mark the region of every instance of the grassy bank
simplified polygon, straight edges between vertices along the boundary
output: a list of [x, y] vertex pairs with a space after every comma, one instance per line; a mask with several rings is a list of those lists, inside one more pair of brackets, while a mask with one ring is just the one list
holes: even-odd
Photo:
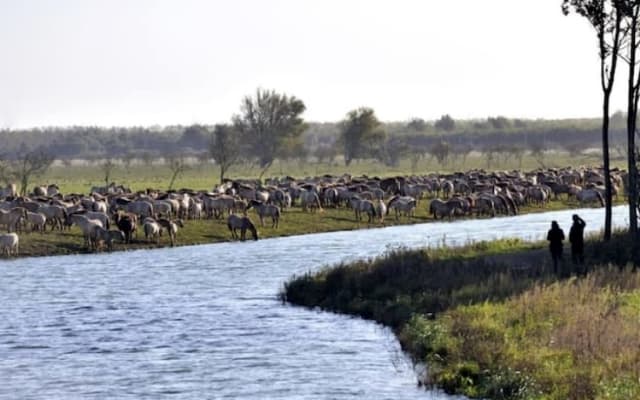
[[[403, 217], [397, 222], [392, 214], [386, 218], [384, 223], [376, 222], [369, 224], [365, 221], [357, 223], [351, 210], [330, 208], [321, 213], [302, 212], [300, 208], [294, 208], [284, 211], [277, 229], [271, 228], [270, 221], [265, 221], [265, 227], [259, 227], [259, 221], [254, 210], [250, 210], [249, 215], [257, 225], [260, 238], [278, 237], [314, 233], [361, 229], [398, 225], [433, 222], [433, 218], [428, 215], [427, 209], [428, 201], [423, 201], [418, 206], [415, 217], [410, 219]], [[41, 256], [86, 253], [81, 232], [76, 226], [69, 231], [62, 232], [56, 231], [48, 231], [44, 234], [36, 233], [20, 233], [20, 256]], [[191, 220], [185, 221], [185, 227], [178, 230], [177, 245], [192, 245], [225, 242], [232, 240], [224, 219], [214, 220]], [[142, 232], [138, 232], [138, 237], [130, 244], [115, 244], [115, 250], [121, 250], [164, 247], [170, 245], [168, 236], [162, 237], [159, 244], [146, 241]], [[546, 208], [532, 207], [522, 208], [521, 213], [541, 212], [564, 209], [579, 206], [576, 202], [552, 201]]]
[[592, 239], [588, 244], [589, 272], [586, 277], [562, 279], [577, 271], [566, 261], [560, 278], [550, 271], [547, 252], [542, 243], [526, 243], [516, 240], [474, 243], [461, 249], [397, 250], [377, 259], [340, 265], [294, 279], [285, 285], [282, 297], [295, 304], [358, 315], [390, 326], [397, 332], [404, 348], [418, 361], [428, 363], [428, 374], [423, 380], [448, 392], [493, 399], [627, 399], [640, 397], [640, 276], [618, 267], [596, 267], [608, 263], [624, 264], [629, 256], [629, 246], [622, 234], [605, 244]]

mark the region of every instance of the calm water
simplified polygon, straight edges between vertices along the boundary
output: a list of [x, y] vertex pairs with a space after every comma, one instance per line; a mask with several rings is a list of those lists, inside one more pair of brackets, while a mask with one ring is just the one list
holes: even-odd
[[[230, 243], [170, 249], [135, 251], [93, 256], [71, 256], [0, 261], [0, 399], [25, 399], [186, 398], [199, 399], [447, 399], [451, 397], [417, 388], [415, 372], [399, 350], [398, 342], [387, 329], [359, 319], [283, 305], [277, 299], [278, 290], [289, 277], [342, 260], [377, 255], [394, 246], [455, 245], [474, 240], [514, 236], [538, 240], [546, 234], [550, 220], [557, 219], [567, 233], [574, 210], [514, 217], [331, 233], [239, 243]], [[580, 210], [590, 232], [601, 229], [603, 209]], [[614, 219], [619, 226], [628, 222], [626, 208], [614, 208]]]

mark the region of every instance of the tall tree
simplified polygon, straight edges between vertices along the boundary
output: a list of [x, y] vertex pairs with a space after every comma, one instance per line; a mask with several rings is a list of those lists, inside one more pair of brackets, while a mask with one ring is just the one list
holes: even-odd
[[220, 124], [215, 126], [210, 138], [209, 153], [211, 156], [219, 166], [220, 170], [220, 183], [224, 183], [224, 178], [230, 167], [239, 161], [241, 153], [239, 137], [239, 133], [233, 126], [225, 124]]
[[629, 232], [633, 245], [634, 265], [637, 261], [638, 249], [637, 239], [638, 229], [637, 212], [638, 198], [638, 171], [636, 163], [636, 151], [635, 138], [637, 122], [638, 102], [640, 95], [640, 71], [637, 64], [638, 60], [638, 50], [640, 46], [638, 31], [638, 24], [640, 20], [640, 2], [636, 0], [618, 0], [616, 5], [623, 15], [623, 28], [627, 36], [621, 56], [628, 64], [627, 101], [627, 147], [628, 169], [628, 191], [629, 213]]
[[243, 141], [247, 146], [250, 155], [257, 158], [261, 170], [260, 180], [275, 159], [285, 154], [290, 146], [295, 146], [297, 142], [301, 140], [301, 134], [307, 128], [301, 115], [307, 109], [302, 101], [294, 97], [290, 97], [285, 94], [280, 94], [273, 91], [257, 89], [255, 97], [246, 96], [242, 102], [240, 115], [234, 116], [233, 120], [236, 127], [242, 135]]
[[344, 147], [344, 155], [345, 165], [349, 166], [354, 159], [362, 158], [370, 149], [369, 145], [377, 141], [376, 139], [384, 136], [381, 132], [381, 123], [376, 116], [372, 108], [362, 107], [349, 112], [346, 117], [341, 123], [341, 140]]
[[566, 15], [572, 10], [587, 20], [595, 30], [598, 44], [600, 67], [600, 82], [603, 95], [602, 114], [602, 141], [605, 188], [605, 210], [604, 241], [610, 240], [612, 228], [612, 185], [610, 173], [609, 131], [610, 113], [610, 97], [613, 89], [621, 44], [625, 36], [622, 31], [623, 10], [618, 0], [564, 0], [562, 6], [563, 11]]

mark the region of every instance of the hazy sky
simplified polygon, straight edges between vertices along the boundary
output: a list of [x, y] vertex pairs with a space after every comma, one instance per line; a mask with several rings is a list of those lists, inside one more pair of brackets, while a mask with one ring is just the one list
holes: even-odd
[[[361, 106], [373, 107], [382, 120], [405, 120], [414, 116], [432, 120], [447, 112], [455, 118], [480, 118], [499, 115], [530, 118], [592, 117], [600, 115], [600, 94], [595, 36], [586, 22], [577, 16], [564, 17], [560, 10], [561, 0], [398, 0], [394, 1], [350, 0], [211, 0], [195, 1], [0, 0], [0, 128], [61, 125], [156, 125], [226, 122], [239, 108], [241, 98], [259, 87], [284, 92], [302, 99], [307, 106], [306, 120], [331, 121], [342, 119], [349, 110]], [[617, 98], [623, 99], [624, 79], [618, 80]], [[625, 107], [623, 101], [615, 101], [613, 109]]]

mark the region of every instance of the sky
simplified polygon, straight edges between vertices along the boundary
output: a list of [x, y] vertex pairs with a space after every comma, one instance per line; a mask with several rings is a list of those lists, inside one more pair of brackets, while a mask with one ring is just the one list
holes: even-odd
[[[302, 99], [307, 107], [304, 117], [310, 121], [340, 121], [352, 108], [371, 106], [382, 121], [404, 121], [416, 116], [431, 121], [446, 113], [459, 120], [501, 115], [512, 118], [548, 118], [599, 117], [601, 98], [596, 40], [593, 29], [581, 17], [561, 15], [560, 0], [387, 0], [125, 0], [0, 0], [0, 128], [84, 125], [115, 126], [141, 126], [228, 122], [239, 111], [242, 97], [254, 94], [257, 88], [272, 89]], [[624, 109], [624, 79], [618, 79], [612, 109]]]

